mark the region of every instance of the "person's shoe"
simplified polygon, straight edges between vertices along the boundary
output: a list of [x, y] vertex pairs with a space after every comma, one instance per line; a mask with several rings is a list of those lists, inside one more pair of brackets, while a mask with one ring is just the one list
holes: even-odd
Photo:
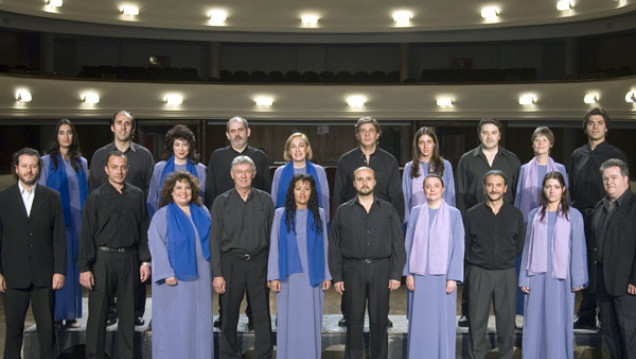
[[458, 321], [458, 326], [461, 327], [468, 327], [469, 325], [468, 317], [464, 315], [461, 315]]
[[62, 329], [63, 327], [63, 321], [61, 320], [55, 320], [54, 323], [54, 329], [59, 330], [57, 329]]
[[577, 317], [574, 321], [574, 326], [573, 324], [574, 329], [597, 330], [597, 324], [595, 319], [590, 319], [592, 320], [586, 319], [581, 318], [583, 317], [578, 316]]
[[389, 319], [387, 319], [387, 328], [392, 328], [393, 326], [393, 322]]
[[66, 320], [65, 326], [68, 328], [76, 329], [81, 327], [81, 325], [79, 321], [77, 320]]
[[106, 324], [107, 326], [111, 326], [117, 323], [118, 319], [117, 317], [111, 317], [113, 318], [108, 318]]
[[140, 326], [144, 325], [145, 321], [144, 320], [141, 316], [137, 316], [135, 319], [135, 326]]
[[341, 327], [346, 327], [347, 325], [346, 318], [345, 320], [344, 315], [338, 322], [338, 326]]
[[215, 321], [214, 320], [213, 326], [217, 328], [221, 328], [221, 323], [222, 325], [220, 314]]

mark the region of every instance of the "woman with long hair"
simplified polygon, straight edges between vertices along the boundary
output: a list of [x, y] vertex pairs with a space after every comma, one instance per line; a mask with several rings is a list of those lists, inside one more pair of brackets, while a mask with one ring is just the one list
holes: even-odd
[[152, 357], [156, 359], [190, 358], [195, 359], [212, 359], [214, 355], [213, 333], [212, 280], [210, 263], [209, 236], [211, 224], [210, 213], [202, 203], [199, 180], [193, 175], [183, 171], [178, 171], [171, 174], [165, 179], [162, 191], [161, 207], [153, 217], [148, 230], [148, 243], [152, 258], [152, 292], [153, 296], [152, 319]]
[[525, 294], [522, 351], [523, 358], [574, 358], [573, 320], [575, 293], [588, 285], [588, 278], [586, 249], [582, 215], [577, 209], [568, 206], [567, 191], [563, 175], [557, 171], [547, 172], [542, 183], [541, 206], [531, 211], [528, 217], [527, 231], [518, 285]]
[[404, 270], [409, 297], [407, 315], [409, 320], [408, 331], [408, 358], [455, 358], [456, 334], [457, 283], [463, 281], [464, 241], [464, 228], [460, 211], [451, 206], [443, 199], [444, 183], [441, 176], [437, 174], [429, 174], [425, 177], [423, 185], [427, 203], [413, 207], [407, 230], [405, 243], [407, 256], [407, 263]]
[[267, 275], [268, 287], [277, 294], [277, 358], [306, 358], [321, 359], [321, 332], [323, 313], [324, 291], [329, 289], [331, 277], [327, 263], [328, 242], [325, 211], [320, 207], [314, 178], [311, 174], [297, 173], [292, 176], [287, 189], [284, 207], [276, 209], [272, 226]]
[[423, 187], [424, 178], [431, 173], [438, 174], [443, 180], [446, 186], [445, 187], [443, 198], [449, 205], [455, 207], [455, 186], [452, 167], [449, 161], [442, 158], [440, 154], [438, 137], [433, 129], [429, 127], [421, 127], [415, 134], [412, 144], [412, 160], [407, 163], [404, 168], [402, 183], [405, 205], [405, 222], [409, 220], [411, 208], [426, 203]]
[[165, 134], [165, 151], [163, 155], [164, 160], [156, 163], [154, 169], [149, 188], [147, 203], [149, 219], [151, 218], [159, 207], [159, 203], [161, 199], [161, 190], [163, 182], [168, 175], [176, 171], [185, 171], [191, 173], [199, 180], [201, 191], [200, 195], [204, 196], [203, 189], [205, 188], [206, 176], [206, 166], [199, 162], [199, 156], [195, 150], [196, 140], [194, 134], [187, 126], [181, 124], [177, 124]]
[[77, 265], [82, 213], [85, 199], [88, 194], [87, 171], [87, 160], [81, 156], [79, 141], [74, 125], [67, 119], [62, 119], [57, 122], [51, 143], [46, 155], [42, 156], [42, 170], [38, 183], [58, 191], [60, 195], [65, 219], [67, 247], [67, 262], [66, 281], [64, 286], [55, 292], [55, 302], [54, 317], [57, 327], [62, 326], [62, 320], [66, 320], [66, 326], [72, 328], [78, 328], [81, 324], [76, 320], [82, 316], [82, 293], [79, 281], [79, 270]]
[[289, 136], [285, 143], [284, 158], [289, 163], [276, 169], [272, 183], [271, 195], [275, 203], [275, 208], [279, 208], [285, 206], [285, 200], [287, 196], [287, 192], [292, 176], [297, 173], [305, 173], [311, 175], [314, 179], [316, 183], [316, 193], [319, 205], [325, 212], [327, 222], [329, 222], [330, 215], [329, 194], [329, 188], [326, 173], [323, 167], [311, 162], [313, 152], [309, 141], [306, 135], [300, 132], [296, 132]]

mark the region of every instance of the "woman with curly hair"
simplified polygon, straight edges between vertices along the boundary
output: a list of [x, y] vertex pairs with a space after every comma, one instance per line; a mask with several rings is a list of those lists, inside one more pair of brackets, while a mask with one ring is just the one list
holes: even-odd
[[331, 277], [327, 263], [328, 242], [325, 211], [319, 207], [315, 181], [312, 175], [301, 173], [293, 174], [286, 192], [285, 206], [276, 210], [272, 226], [267, 273], [268, 287], [277, 294], [277, 359], [292, 358], [321, 358], [321, 332], [323, 313], [324, 291], [329, 289]]
[[57, 122], [50, 148], [47, 155], [42, 156], [42, 170], [38, 183], [58, 191], [60, 195], [65, 219], [67, 248], [67, 261], [66, 282], [64, 286], [55, 292], [55, 303], [54, 316], [56, 323], [56, 327], [60, 327], [65, 319], [67, 327], [78, 328], [81, 324], [76, 320], [82, 316], [81, 289], [79, 282], [79, 271], [77, 267], [79, 239], [81, 225], [82, 211], [85, 199], [88, 194], [87, 171], [87, 160], [81, 156], [78, 137], [74, 125], [67, 119], [62, 119]]
[[201, 185], [201, 191], [200, 195], [204, 196], [203, 189], [205, 188], [206, 176], [206, 166], [199, 162], [199, 156], [196, 151], [195, 147], [196, 141], [194, 134], [187, 126], [178, 124], [167, 132], [165, 138], [165, 151], [163, 155], [164, 160], [159, 162], [155, 165], [149, 188], [147, 203], [149, 219], [151, 218], [159, 207], [159, 203], [161, 199], [161, 190], [163, 182], [168, 175], [176, 171], [185, 171], [190, 173], [198, 179]]

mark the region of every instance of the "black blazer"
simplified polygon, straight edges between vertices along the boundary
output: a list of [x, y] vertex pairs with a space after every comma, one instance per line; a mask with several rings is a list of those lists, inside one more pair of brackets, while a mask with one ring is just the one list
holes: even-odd
[[[605, 284], [606, 290], [611, 296], [621, 296], [626, 294], [628, 284], [636, 285], [636, 196], [629, 189], [622, 203], [608, 221], [603, 248], [603, 261], [602, 273]], [[594, 252], [587, 255], [595, 255], [599, 245], [595, 230], [598, 225], [600, 214], [603, 209], [601, 200], [595, 207], [592, 223], [592, 233], [594, 248]], [[590, 269], [595, 272], [590, 277], [590, 288], [596, 288], [597, 265], [593, 265]], [[596, 264], [596, 258], [592, 259]]]
[[0, 191], [0, 272], [5, 278], [7, 287], [20, 289], [27, 288], [33, 284], [40, 287], [52, 287], [52, 278], [54, 273], [65, 275], [67, 259], [65, 225], [60, 197], [57, 192], [42, 185], [37, 185], [35, 191], [31, 214], [27, 217], [26, 210], [17, 183]]

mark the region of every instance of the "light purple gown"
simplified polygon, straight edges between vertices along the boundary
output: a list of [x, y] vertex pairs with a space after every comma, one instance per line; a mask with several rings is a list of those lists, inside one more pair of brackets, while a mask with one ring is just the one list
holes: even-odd
[[[408, 358], [412, 359], [423, 358], [455, 358], [456, 338], [456, 315], [457, 289], [450, 294], [446, 294], [446, 280], [454, 280], [461, 284], [463, 278], [464, 244], [464, 228], [459, 210], [449, 206], [449, 213], [451, 229], [451, 236], [449, 246], [448, 270], [446, 275], [429, 275], [427, 266], [425, 275], [415, 275], [409, 271], [409, 262], [414, 236], [415, 226], [421, 210], [429, 210], [429, 229], [438, 209], [431, 209], [425, 204], [412, 209], [406, 236], [406, 247], [407, 259], [404, 271], [404, 275], [414, 275], [415, 281], [415, 288], [413, 292], [407, 291], [410, 297], [407, 310], [409, 314], [408, 337]], [[429, 233], [429, 240], [435, 240], [435, 233]]]
[[177, 358], [206, 359], [214, 359], [212, 292], [212, 283], [210, 263], [203, 257], [201, 245], [196, 228], [192, 222], [196, 238], [196, 257], [198, 278], [190, 281], [178, 281], [177, 286], [169, 286], [165, 283], [165, 279], [174, 276], [174, 271], [171, 267], [166, 244], [167, 225], [166, 216], [168, 207], [164, 206], [157, 211], [153, 217], [148, 232], [148, 243], [152, 258], [152, 296], [153, 300], [152, 313], [152, 359], [173, 359]]
[[[413, 207], [424, 204], [426, 202], [425, 198], [417, 199], [412, 194], [412, 179], [410, 175], [412, 165], [412, 161], [409, 161], [404, 168], [402, 179], [402, 187], [404, 195], [405, 211], [405, 224], [410, 217], [410, 213]], [[453, 174], [452, 166], [450, 162], [446, 160], [443, 160], [445, 168], [442, 178], [444, 182], [444, 188], [443, 198], [449, 206], [456, 207], [455, 194], [455, 184]], [[428, 162], [420, 162], [420, 177], [426, 177], [428, 174]]]
[[[329, 191], [329, 187], [325, 170], [321, 165], [314, 164], [318, 177], [315, 185], [320, 186], [321, 192], [321, 197], [319, 200], [321, 208], [325, 211], [325, 216], [328, 222], [330, 218]], [[277, 196], [281, 185], [280, 181], [283, 170], [285, 166], [281, 166], [276, 169], [273, 178], [271, 192], [271, 196], [276, 203]], [[306, 167], [301, 168], [294, 168], [294, 174], [301, 173], [307, 173]], [[289, 186], [288, 183], [283, 186]]]
[[[295, 359], [299, 358], [308, 359], [321, 359], [321, 333], [323, 312], [324, 296], [321, 286], [311, 287], [309, 279], [306, 237], [306, 225], [308, 214], [308, 209], [296, 210], [295, 226], [297, 235], [299, 254], [303, 272], [291, 274], [285, 281], [281, 281], [281, 290], [277, 295], [277, 343], [276, 358], [281, 359]], [[285, 208], [276, 209], [272, 227], [267, 276], [268, 280], [279, 280], [279, 259], [278, 246], [281, 218]], [[320, 208], [320, 216], [322, 223], [323, 231], [325, 266], [325, 280], [331, 280], [327, 261], [328, 245], [327, 232], [324, 209]]]
[[[162, 173], [166, 165], [166, 161], [161, 161], [155, 164], [153, 173], [149, 187], [148, 192], [147, 205], [148, 215], [151, 219], [158, 209], [161, 201], [161, 189], [164, 183], [160, 183]], [[200, 195], [203, 199], [206, 180], [206, 166], [201, 163], [195, 165], [200, 185]], [[185, 164], [181, 165], [175, 164], [175, 171], [187, 171]]]
[[[64, 160], [57, 165], [64, 167], [67, 177], [69, 188], [70, 205], [72, 217], [72, 225], [66, 228], [67, 256], [67, 268], [64, 286], [55, 292], [55, 303], [54, 316], [55, 320], [70, 320], [82, 317], [82, 291], [79, 281], [79, 270], [77, 265], [79, 244], [79, 236], [81, 228], [82, 212], [82, 206], [80, 202], [80, 194], [77, 174], [71, 164], [70, 160]], [[49, 154], [42, 156], [42, 169], [38, 184], [46, 186], [48, 177], [48, 172], [51, 160]], [[83, 157], [80, 158], [82, 168], [88, 176], [86, 159]]]
[[588, 284], [587, 259], [582, 215], [575, 209], [570, 207], [568, 215], [571, 222], [569, 265], [567, 275], [565, 279], [552, 278], [550, 274], [552, 269], [551, 260], [553, 231], [556, 220], [556, 212], [548, 212], [547, 271], [548, 275], [544, 274], [529, 276], [527, 271], [528, 253], [531, 240], [532, 223], [534, 215], [538, 215], [538, 208], [531, 211], [528, 218], [528, 225], [519, 281], [519, 287], [530, 287], [530, 294], [525, 294], [524, 311], [524, 323], [522, 345], [522, 357], [526, 359], [555, 358], [572, 359], [574, 355], [573, 316], [574, 311], [575, 293], [571, 290]]

